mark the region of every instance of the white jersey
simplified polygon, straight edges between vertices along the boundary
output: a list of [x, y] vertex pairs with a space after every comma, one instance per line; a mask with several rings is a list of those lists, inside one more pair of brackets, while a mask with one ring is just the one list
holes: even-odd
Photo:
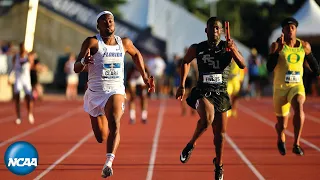
[[124, 58], [125, 54], [121, 38], [119, 36], [115, 36], [115, 39], [118, 45], [106, 45], [99, 34], [96, 35], [98, 42], [98, 49], [97, 53], [93, 55], [94, 64], [88, 64], [88, 89], [92, 91], [97, 92], [107, 91], [111, 89], [124, 88]]
[[30, 79], [30, 62], [28, 60], [28, 56], [20, 57], [19, 53], [18, 55], [17, 53], [14, 66], [15, 78], [17, 79], [21, 79], [26, 80]]
[[31, 66], [29, 61], [28, 60], [28, 56], [20, 57], [19, 53], [18, 55], [17, 53], [14, 66], [15, 79], [14, 88], [14, 93], [17, 94], [23, 89], [26, 94], [28, 95], [32, 95], [32, 88], [31, 83], [30, 70]]

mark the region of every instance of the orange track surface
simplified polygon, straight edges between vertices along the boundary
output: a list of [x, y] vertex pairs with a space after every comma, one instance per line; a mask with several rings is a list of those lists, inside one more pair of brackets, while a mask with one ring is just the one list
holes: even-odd
[[[0, 179], [6, 180], [25, 179], [34, 179], [38, 176], [48, 180], [59, 179], [93, 180], [100, 179], [101, 169], [105, 160], [105, 144], [98, 144], [92, 135], [89, 117], [82, 109], [82, 101], [47, 100], [43, 102], [36, 102], [34, 115], [36, 122], [33, 126], [26, 121], [25, 105], [22, 106], [22, 124], [18, 126], [14, 124], [15, 116], [13, 103], [0, 103], [0, 151], [1, 155]], [[149, 100], [149, 123], [145, 125], [140, 123], [140, 110], [137, 108], [137, 123], [133, 125], [128, 124], [128, 110], [127, 108], [121, 122], [121, 142], [113, 166], [115, 175], [107, 179], [118, 180], [201, 180], [213, 179], [214, 174], [212, 160], [215, 156], [214, 151], [212, 130], [210, 129], [200, 138], [190, 160], [187, 164], [181, 164], [179, 160], [179, 154], [192, 135], [198, 119], [198, 115], [193, 116], [189, 115], [182, 117], [180, 109], [180, 101], [172, 99], [162, 100]], [[320, 98], [308, 98], [305, 107], [306, 117], [301, 144], [305, 151], [306, 156], [300, 157], [291, 153], [293, 140], [289, 132], [293, 132], [292, 119], [290, 119], [286, 144], [288, 152], [286, 156], [281, 156], [278, 152], [276, 146], [276, 134], [274, 128], [275, 119], [271, 98], [265, 98], [258, 100], [241, 100], [237, 118], [231, 118], [229, 122], [223, 160], [224, 160], [225, 180], [254, 180], [259, 179], [302, 180], [320, 180]], [[8, 171], [4, 163], [3, 159], [6, 148], [12, 143], [21, 140], [31, 142], [37, 148], [39, 155], [39, 164], [35, 171], [24, 177], [17, 176]]]

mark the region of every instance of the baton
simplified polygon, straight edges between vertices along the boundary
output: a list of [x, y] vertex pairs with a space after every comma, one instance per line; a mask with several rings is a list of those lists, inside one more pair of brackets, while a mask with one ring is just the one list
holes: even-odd
[[[230, 40], [230, 35], [229, 26], [229, 22], [227, 21], [225, 21], [225, 38], [227, 42]], [[226, 50], [229, 51], [231, 50], [227, 47]]]
[[[149, 85], [148, 89], [149, 87], [148, 91], [149, 93], [152, 92], [151, 85], [154, 84], [154, 78], [152, 75], [149, 79]], [[154, 86], [153, 92], [155, 92], [155, 88]]]

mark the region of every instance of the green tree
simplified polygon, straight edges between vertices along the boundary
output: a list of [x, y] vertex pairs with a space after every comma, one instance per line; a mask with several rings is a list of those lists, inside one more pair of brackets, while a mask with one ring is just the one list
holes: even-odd
[[[267, 2], [260, 4], [258, 4], [256, 0], [219, 0], [216, 5], [217, 12], [217, 16], [223, 20], [230, 22], [230, 32], [232, 36], [249, 47], [254, 47], [263, 55], [267, 55], [269, 50], [269, 38], [273, 30], [279, 26], [282, 20], [286, 17], [292, 16], [307, 0], [275, 0], [274, 4]], [[206, 3], [205, 0], [170, 0], [184, 7], [190, 12], [205, 22], [210, 16], [210, 4]], [[320, 0], [315, 1], [320, 5]]]
[[171, 0], [171, 1], [176, 3], [182, 6], [188, 10], [190, 12], [194, 12], [196, 11], [198, 7], [199, 1], [204, 1], [202, 0]]
[[204, 1], [206, 0], [170, 0], [173, 2], [183, 7], [187, 10], [195, 15], [195, 16], [204, 21], [207, 19], [208, 15], [210, 15], [210, 9], [208, 5], [209, 4]]

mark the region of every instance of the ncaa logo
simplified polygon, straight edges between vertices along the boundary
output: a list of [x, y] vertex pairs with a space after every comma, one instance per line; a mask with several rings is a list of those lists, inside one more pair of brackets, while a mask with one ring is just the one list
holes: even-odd
[[23, 176], [33, 172], [38, 165], [38, 153], [35, 147], [31, 144], [27, 142], [21, 141], [12, 144], [8, 147], [5, 153], [4, 159], [6, 166], [8, 170], [17, 175]]

